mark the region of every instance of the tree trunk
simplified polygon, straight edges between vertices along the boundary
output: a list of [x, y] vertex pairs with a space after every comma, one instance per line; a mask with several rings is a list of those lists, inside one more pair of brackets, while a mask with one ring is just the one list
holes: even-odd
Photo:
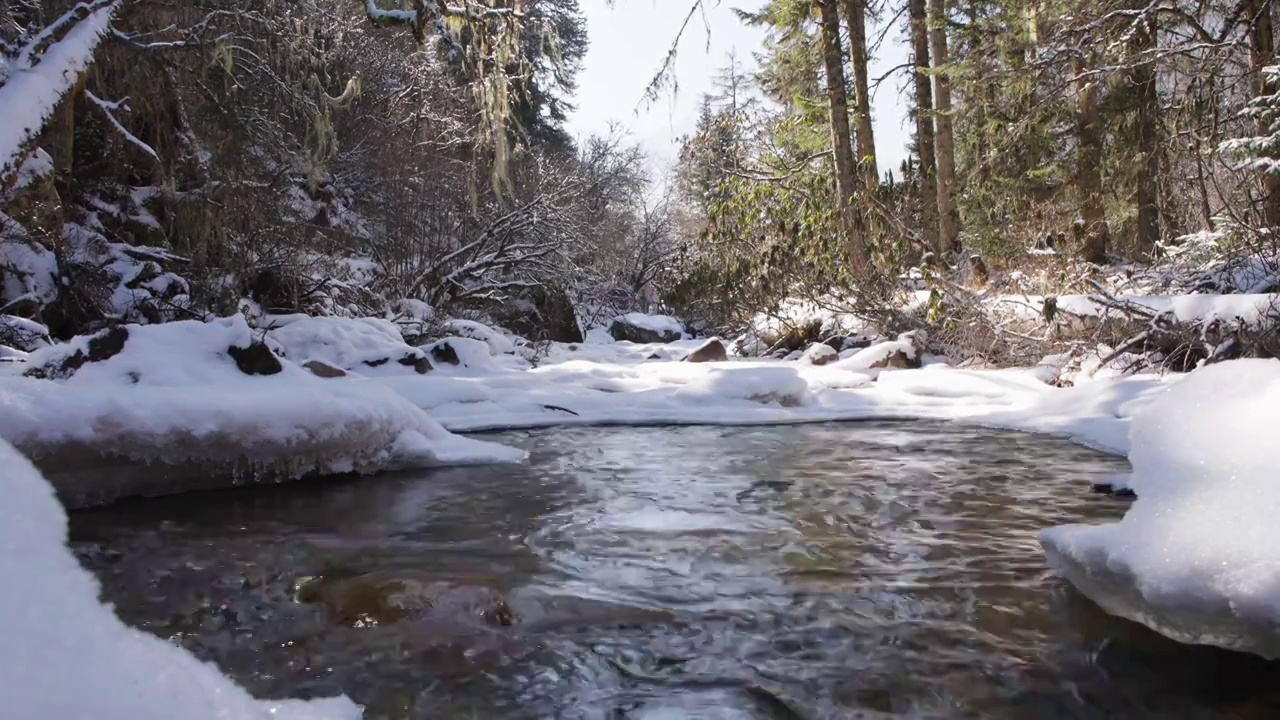
[[868, 56], [866, 32], [866, 0], [842, 0], [850, 36], [850, 57], [855, 94], [854, 101], [854, 117], [856, 150], [863, 176], [869, 188], [874, 188], [878, 185], [879, 179], [870, 104], [868, 76]]
[[956, 183], [955, 148], [951, 114], [951, 80], [946, 74], [949, 57], [946, 24], [947, 13], [946, 0], [928, 0], [928, 34], [931, 64], [935, 71], [932, 76], [934, 95], [934, 117], [940, 245], [943, 252], [952, 253], [960, 251], [958, 208], [955, 201]]
[[909, 20], [912, 43], [914, 68], [916, 144], [920, 162], [921, 206], [921, 228], [923, 239], [929, 247], [940, 254], [946, 250], [940, 243], [938, 220], [938, 200], [934, 136], [932, 116], [933, 112], [931, 85], [927, 72], [930, 66], [926, 11], [926, 0], [909, 0]]
[[1160, 238], [1159, 180], [1161, 173], [1161, 160], [1158, 147], [1159, 100], [1157, 91], [1155, 65], [1151, 59], [1141, 57], [1156, 47], [1156, 28], [1152, 18], [1144, 18], [1134, 34], [1131, 43], [1132, 54], [1136, 57], [1136, 63], [1129, 72], [1129, 78], [1135, 93], [1138, 162], [1142, 172], [1137, 181], [1135, 197], [1137, 209], [1136, 249], [1145, 257], [1153, 252]]
[[835, 0], [815, 0], [821, 14], [821, 40], [826, 79], [826, 92], [829, 104], [829, 116], [841, 223], [846, 234], [851, 261], [858, 271], [864, 270], [869, 262], [868, 249], [858, 224], [852, 202], [856, 194], [857, 166], [851, 140], [842, 48], [840, 38], [840, 22]]
[[1082, 256], [1086, 261], [1098, 264], [1106, 263], [1109, 235], [1103, 202], [1102, 177], [1103, 152], [1099, 94], [1095, 77], [1087, 75], [1091, 66], [1078, 57], [1073, 63], [1076, 74], [1076, 107], [1077, 165], [1075, 182], [1079, 198], [1081, 216], [1077, 229]]
[[[1275, 50], [1270, 8], [1271, 3], [1267, 0], [1248, 0], [1248, 21], [1252, 21], [1249, 37], [1250, 45], [1250, 60], [1254, 97], [1275, 94], [1277, 87], [1261, 72], [1264, 67], [1273, 63], [1275, 58]], [[1280, 176], [1269, 172], [1263, 174], [1262, 185], [1265, 224], [1270, 227], [1280, 227]], [[1255, 120], [1257, 135], [1264, 136], [1271, 134], [1266, 120], [1258, 116]]]

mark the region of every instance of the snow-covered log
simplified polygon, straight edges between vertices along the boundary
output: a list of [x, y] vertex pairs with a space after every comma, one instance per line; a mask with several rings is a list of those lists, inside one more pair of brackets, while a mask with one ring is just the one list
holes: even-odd
[[84, 71], [92, 63], [95, 50], [109, 29], [112, 17], [120, 5], [120, 0], [93, 0], [79, 4], [29, 39], [13, 59], [0, 66], [0, 181], [16, 171], [31, 143], [39, 134], [61, 100], [73, 88]]

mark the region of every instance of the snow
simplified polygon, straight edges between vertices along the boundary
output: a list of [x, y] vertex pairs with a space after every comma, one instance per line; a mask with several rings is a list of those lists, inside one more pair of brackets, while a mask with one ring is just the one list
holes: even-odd
[[79, 7], [70, 11], [48, 27], [53, 28], [70, 21], [75, 23], [62, 39], [47, 46], [39, 57], [32, 57], [33, 52], [46, 38], [37, 36], [28, 43], [9, 67], [8, 75], [0, 87], [0, 175], [6, 175], [21, 163], [27, 144], [38, 135], [62, 98], [74, 85], [83, 71], [91, 64], [96, 47], [108, 30], [111, 19], [118, 6], [119, 2], [99, 3], [80, 21], [71, 20]]
[[830, 346], [822, 343], [815, 343], [804, 351], [801, 357], [802, 361], [812, 364], [825, 364], [836, 360], [839, 356], [836, 350]]
[[620, 316], [617, 320], [640, 329], [658, 333], [673, 333], [684, 336], [684, 325], [676, 318], [664, 315], [651, 315], [633, 312]]
[[[1156, 315], [1171, 313], [1176, 320], [1182, 323], [1193, 323], [1211, 318], [1238, 319], [1251, 324], [1280, 313], [1280, 295], [1272, 294], [1187, 294], [1160, 296], [1122, 295], [1118, 299], [1147, 310]], [[1056, 298], [1058, 312], [1087, 317], [1101, 317], [1119, 316], [1119, 312], [1104, 305], [1091, 295], [1064, 295]], [[1036, 296], [1007, 296], [993, 301], [1015, 315], [1025, 317], [1041, 317], [1044, 298]]]
[[[89, 362], [64, 381], [37, 380], [0, 367], [0, 411], [0, 437], [33, 454], [55, 456], [69, 447], [87, 446], [138, 461], [204, 464], [215, 470], [246, 460], [256, 469], [293, 478], [311, 473], [366, 472], [443, 464], [520, 461], [524, 453], [501, 445], [453, 435], [422, 411], [382, 385], [360, 378], [320, 379], [286, 359], [279, 374], [247, 377], [227, 354], [230, 347], [247, 347], [256, 336], [240, 315], [208, 323], [188, 321], [151, 326], [128, 326], [129, 338], [120, 353], [102, 362]], [[88, 347], [86, 338], [33, 352], [25, 366], [41, 366]]]
[[425, 352], [405, 343], [396, 324], [390, 321], [377, 318], [356, 318], [289, 316], [271, 318], [266, 336], [280, 344], [289, 359], [299, 364], [315, 360], [343, 370], [356, 370], [363, 374], [378, 373], [414, 373], [413, 369], [397, 362], [403, 358], [425, 358]]
[[493, 328], [477, 322], [466, 320], [455, 319], [444, 322], [444, 329], [458, 336], [477, 340], [488, 344], [492, 354], [497, 355], [515, 352], [515, 345], [510, 339]]
[[908, 338], [901, 338], [897, 340], [882, 342], [857, 351], [846, 358], [836, 361], [833, 366], [841, 369], [852, 370], [866, 370], [884, 362], [891, 356], [897, 353], [902, 353], [909, 359], [916, 359], [916, 349], [914, 343]]
[[7, 199], [16, 197], [20, 191], [35, 184], [40, 180], [51, 175], [54, 170], [53, 158], [43, 149], [38, 147], [31, 152], [17, 169], [15, 180], [12, 187], [6, 188], [0, 187], [0, 199]]
[[360, 708], [344, 697], [309, 701], [257, 701], [212, 665], [202, 662], [178, 646], [123, 624], [98, 598], [99, 584], [66, 547], [67, 516], [48, 485], [31, 464], [6, 443], [0, 440], [0, 478], [6, 500], [0, 504], [0, 573], [11, 580], [0, 585], [0, 699], [6, 718], [62, 718], [226, 720], [241, 719], [347, 720], [361, 717]]
[[1220, 645], [1280, 658], [1280, 526], [1275, 522], [1280, 509], [1280, 448], [1275, 441], [1275, 429], [1280, 423], [1280, 360], [1240, 360], [1199, 369], [1163, 392], [1135, 415], [1130, 434], [1133, 474], [1129, 484], [1139, 497], [1120, 522], [1101, 526], [1065, 526], [1044, 531], [1041, 539], [1055, 566], [1107, 610], [1149, 625], [1178, 639]]
[[57, 295], [58, 264], [55, 254], [29, 237], [25, 230], [8, 216], [0, 212], [0, 307], [26, 297], [42, 304], [51, 300]]

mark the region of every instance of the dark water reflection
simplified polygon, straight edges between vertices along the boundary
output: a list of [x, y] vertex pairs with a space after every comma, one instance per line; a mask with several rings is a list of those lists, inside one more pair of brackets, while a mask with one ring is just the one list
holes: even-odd
[[1118, 517], [1124, 504], [1086, 492], [1090, 482], [1124, 469], [1123, 463], [1055, 439], [928, 424], [872, 423], [797, 427], [564, 429], [494, 436], [532, 451], [528, 467], [447, 470], [411, 475], [208, 493], [128, 503], [73, 515], [73, 540], [124, 619], [211, 658], [260, 697], [345, 693], [368, 706], [367, 716], [394, 718], [492, 718], [1265, 717], [1280, 716], [1280, 673], [1275, 665], [1212, 650], [1179, 646], [1100, 613], [1048, 574], [1035, 538], [1039, 529], [1052, 524]]

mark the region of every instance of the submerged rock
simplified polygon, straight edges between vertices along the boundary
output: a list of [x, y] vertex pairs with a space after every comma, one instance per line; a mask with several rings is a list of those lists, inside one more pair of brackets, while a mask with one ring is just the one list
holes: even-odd
[[295, 597], [298, 602], [324, 605], [341, 624], [357, 627], [395, 623], [407, 618], [425, 618], [467, 626], [478, 624], [493, 627], [508, 627], [515, 623], [516, 617], [505, 597], [499, 592], [484, 586], [460, 585], [409, 576], [390, 576], [382, 574], [365, 574], [349, 577], [328, 578], [324, 577], [307, 578], [298, 584]]
[[727, 351], [722, 341], [718, 338], [712, 338], [701, 345], [686, 356], [684, 361], [692, 363], [713, 362], [719, 362], [728, 360]]

